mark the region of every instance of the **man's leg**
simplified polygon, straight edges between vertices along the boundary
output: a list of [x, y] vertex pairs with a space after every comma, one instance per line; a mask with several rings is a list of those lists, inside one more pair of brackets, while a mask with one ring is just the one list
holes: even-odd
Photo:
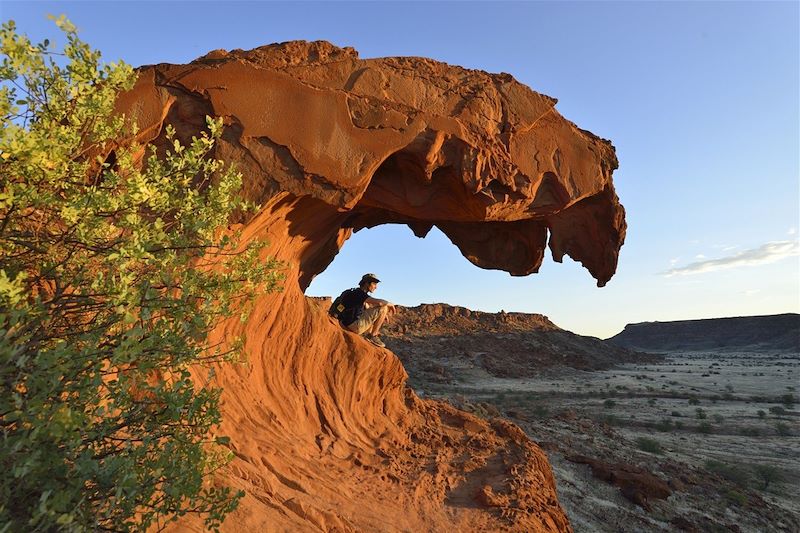
[[362, 335], [366, 334], [371, 335], [372, 330], [375, 323], [379, 318], [381, 308], [373, 307], [363, 311], [360, 317], [348, 327], [349, 330], [355, 333]]
[[388, 308], [384, 306], [370, 308], [364, 311], [359, 319], [348, 327], [349, 330], [358, 334], [365, 334], [366, 339], [380, 347], [386, 346], [378, 337], [381, 327], [388, 315]]
[[373, 336], [377, 336], [380, 334], [380, 330], [388, 315], [388, 309], [385, 305], [378, 308], [379, 311], [374, 323], [373, 324], [371, 329], [371, 333]]

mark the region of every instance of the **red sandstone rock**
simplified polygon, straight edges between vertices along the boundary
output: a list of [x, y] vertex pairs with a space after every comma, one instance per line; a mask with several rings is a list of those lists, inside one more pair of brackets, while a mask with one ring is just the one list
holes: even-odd
[[[405, 223], [420, 237], [436, 225], [478, 266], [524, 275], [538, 270], [548, 241], [557, 262], [566, 254], [581, 262], [602, 286], [613, 275], [625, 232], [624, 214], [610, 180], [617, 163], [612, 145], [562, 118], [554, 109], [555, 99], [531, 91], [507, 74], [493, 75], [420, 58], [359, 59], [355, 51], [321, 42], [290, 42], [246, 51], [214, 51], [188, 65], [158, 65], [141, 69], [137, 87], [120, 99], [120, 107], [139, 122], [138, 140], [164, 146], [164, 126], [171, 123], [184, 142], [204, 128], [204, 115], [223, 116], [227, 129], [214, 155], [238, 166], [245, 176], [243, 194], [263, 207], [253, 219], [242, 220], [245, 240], [269, 238], [269, 253], [288, 263], [284, 292], [259, 298], [247, 324], [231, 321], [214, 331], [214, 342], [245, 333], [248, 364], [217, 369], [214, 381], [224, 388], [222, 433], [229, 435], [236, 460], [219, 476], [223, 482], [246, 491], [247, 497], [224, 525], [226, 531], [322, 530], [327, 531], [570, 531], [569, 524], [557, 501], [552, 474], [543, 452], [510, 424], [490, 424], [443, 404], [420, 400], [405, 388], [406, 373], [396, 357], [341, 329], [327, 315], [323, 305], [305, 298], [302, 290], [330, 263], [352, 231], [385, 223]], [[180, 524], [181, 530], [202, 528], [190, 518]], [[486, 486], [485, 505], [476, 505], [476, 495]]]
[[423, 236], [436, 224], [474, 264], [522, 275], [538, 271], [548, 236], [554, 259], [560, 261], [565, 253], [583, 264], [603, 286], [613, 275], [625, 233], [624, 213], [610, 179], [618, 165], [612, 144], [564, 120], [554, 108], [556, 100], [530, 90], [507, 74], [493, 75], [420, 58], [389, 58], [360, 60], [351, 48], [339, 49], [325, 42], [290, 42], [246, 51], [215, 51], [189, 65], [160, 65], [142, 70], [139, 85], [125, 98], [122, 106], [139, 111], [140, 137], [153, 140], [167, 121], [186, 139], [203, 127], [205, 114], [225, 117], [229, 129], [216, 155], [237, 164], [247, 177], [244, 193], [257, 202], [306, 197], [322, 201], [306, 207], [328, 214], [315, 253], [299, 259], [302, 288], [332, 260], [349, 231], [391, 222], [407, 223], [417, 235]]

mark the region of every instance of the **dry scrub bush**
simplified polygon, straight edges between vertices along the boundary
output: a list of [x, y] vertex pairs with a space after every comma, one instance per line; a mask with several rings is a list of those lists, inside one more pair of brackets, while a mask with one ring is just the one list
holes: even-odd
[[206, 476], [230, 460], [226, 437], [214, 435], [220, 420], [218, 387], [197, 384], [189, 369], [221, 363], [239, 355], [242, 344], [209, 346], [206, 335], [221, 319], [245, 311], [253, 295], [275, 289], [280, 279], [275, 262], [263, 259], [262, 244], [244, 247], [226, 227], [230, 214], [250, 208], [238, 198], [241, 176], [209, 155], [221, 131], [221, 121], [208, 119], [207, 130], [185, 147], [173, 140], [167, 152], [145, 151], [144, 162], [137, 157], [142, 147], [118, 145], [121, 136], [133, 137], [123, 118], [113, 115], [116, 94], [133, 86], [135, 72], [125, 64], [101, 65], [100, 55], [78, 39], [73, 25], [62, 17], [56, 21], [67, 39], [62, 51], [54, 51], [47, 41], [36, 45], [17, 33], [13, 21], [1, 26], [0, 105], [0, 390], [0, 469], [0, 531], [146, 530], [191, 511], [205, 515], [207, 528], [216, 529], [241, 496], [228, 488], [211, 486]]

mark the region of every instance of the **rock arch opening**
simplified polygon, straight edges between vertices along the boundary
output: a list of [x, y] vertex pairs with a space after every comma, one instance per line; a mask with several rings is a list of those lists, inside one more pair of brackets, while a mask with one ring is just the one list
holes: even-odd
[[315, 277], [305, 292], [306, 296], [323, 297], [335, 297], [343, 290], [355, 286], [364, 272], [375, 272], [382, 280], [374, 296], [405, 306], [414, 306], [422, 303], [447, 302], [464, 306], [457, 290], [464, 280], [475, 276], [475, 267], [467, 262], [444, 234], [435, 227], [423, 238], [419, 238], [404, 224], [385, 224], [354, 232], [333, 260], [324, 271]]

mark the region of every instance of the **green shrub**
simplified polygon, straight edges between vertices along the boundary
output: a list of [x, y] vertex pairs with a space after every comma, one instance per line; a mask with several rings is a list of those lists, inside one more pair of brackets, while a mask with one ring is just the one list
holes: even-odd
[[758, 464], [751, 466], [756, 477], [760, 482], [760, 490], [767, 490], [770, 484], [777, 484], [782, 483], [788, 479], [782, 469], [773, 465]]
[[765, 418], [766, 412], [762, 410], [758, 410], [757, 413], [758, 417], [762, 419]]
[[708, 434], [712, 432], [712, 425], [708, 422], [701, 422], [697, 427], [698, 432], [705, 434]]
[[787, 423], [780, 422], [775, 426], [777, 434], [781, 436], [791, 436], [791, 432], [789, 427]]
[[785, 415], [786, 411], [783, 407], [779, 406], [771, 406], [773, 407], [769, 407], [769, 412], [775, 415], [780, 416]]
[[723, 478], [743, 488], [748, 487], [752, 480], [752, 475], [749, 469], [740, 464], [732, 463], [726, 463], [716, 460], [707, 460], [704, 467], [711, 472], [718, 474]]
[[671, 419], [662, 419], [656, 424], [655, 428], [659, 431], [663, 432], [670, 431], [673, 427], [673, 423]]
[[696, 408], [695, 413], [696, 411], [696, 418], [699, 419], [706, 419], [707, 417], [706, 412], [701, 408]]
[[608, 425], [613, 426], [619, 426], [623, 425], [623, 421], [619, 417], [614, 415], [608, 414], [609, 415], [604, 415], [599, 418], [599, 421]]
[[535, 417], [539, 418], [547, 418], [549, 415], [549, 411], [547, 407], [543, 405], [537, 405], [533, 408], [532, 412]]
[[786, 408], [790, 409], [796, 403], [796, 399], [794, 395], [792, 394], [784, 394], [781, 398], [781, 402]]
[[612, 408], [616, 406], [616, 402], [615, 401], [610, 399], [606, 399], [603, 403], [604, 408]]
[[723, 422], [724, 419], [722, 415], [718, 414], [714, 414], [712, 417], [713, 419], [716, 423], [720, 423]]
[[[222, 135], [222, 120], [208, 120], [206, 129], [186, 147], [178, 143], [169, 127], [165, 132], [170, 149], [163, 153], [115, 143], [130, 132], [122, 118], [113, 116], [116, 94], [133, 86], [135, 74], [126, 64], [100, 66], [100, 54], [79, 40], [72, 24], [62, 17], [55, 23], [65, 32], [67, 43], [61, 54], [53, 51], [47, 41], [37, 46], [18, 34], [13, 22], [4, 23], [0, 32], [0, 117], [0, 410], [4, 437], [0, 441], [0, 531], [57, 531], [144, 530], [187, 511], [204, 514], [207, 528], [215, 529], [241, 496], [229, 488], [211, 486], [204, 477], [230, 460], [227, 437], [215, 436], [220, 420], [218, 386], [196, 384], [188, 369], [202, 370], [240, 356], [241, 344], [210, 346], [206, 335], [221, 319], [247, 312], [252, 295], [277, 288], [276, 263], [261, 256], [262, 244], [237, 251], [239, 234], [222, 232], [232, 214], [249, 210], [238, 195], [242, 177], [209, 156], [216, 140]], [[113, 157], [103, 158], [114, 145]]]
[[691, 397], [688, 401], [689, 405], [698, 405], [700, 404], [700, 400], [699, 399], [695, 397]]
[[725, 497], [727, 501], [733, 504], [740, 506], [744, 506], [747, 502], [747, 496], [738, 491], [734, 490], [729, 490], [725, 492]]
[[656, 440], [651, 438], [645, 437], [640, 437], [636, 439], [636, 444], [638, 449], [649, 453], [662, 454], [663, 450], [660, 443]]

